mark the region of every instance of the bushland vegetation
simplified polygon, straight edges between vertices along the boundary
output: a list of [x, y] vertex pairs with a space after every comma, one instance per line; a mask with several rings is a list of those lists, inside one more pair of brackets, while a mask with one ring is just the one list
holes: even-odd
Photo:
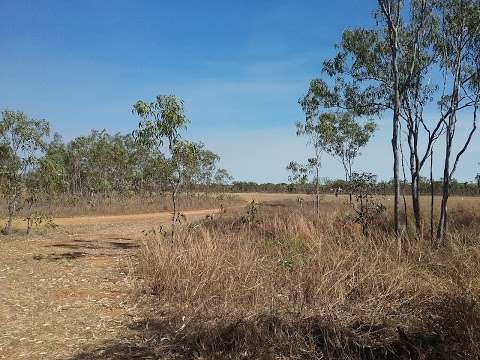
[[[181, 172], [173, 174], [178, 169], [159, 146], [145, 141], [136, 134], [109, 134], [104, 130], [94, 130], [89, 134], [64, 142], [59, 134], [50, 135], [50, 126], [47, 121], [31, 119], [24, 113], [19, 111], [3, 110], [0, 121], [0, 135], [1, 159], [0, 186], [4, 204], [2, 213], [7, 218], [3, 231], [7, 234], [11, 233], [13, 218], [24, 219], [58, 216], [173, 210], [175, 205], [175, 215], [179, 209], [210, 207], [216, 207], [228, 200], [223, 196], [209, 196], [210, 192], [222, 192], [223, 187], [231, 180], [227, 171], [219, 167], [219, 156], [208, 150], [203, 143], [195, 143], [189, 147], [189, 155], [185, 155], [185, 145], [181, 149]], [[175, 203], [172, 202], [168, 194], [175, 194]], [[175, 187], [170, 186], [175, 177]]]
[[294, 200], [281, 206], [259, 205], [256, 211], [229, 212], [180, 229], [175, 244], [160, 237], [150, 237], [145, 240], [137, 270], [139, 296], [151, 305], [145, 316], [153, 317], [148, 344], [161, 358], [189, 357], [212, 358], [368, 359], [477, 359], [480, 355], [479, 301], [480, 291], [477, 279], [480, 274], [478, 200], [473, 198], [465, 202], [453, 199], [451, 208], [452, 218], [449, 240], [442, 248], [434, 247], [428, 235], [414, 240], [415, 228], [411, 228], [409, 241], [399, 253], [392, 230], [391, 203], [384, 202], [388, 210], [367, 219], [369, 226], [367, 234], [348, 203], [330, 196], [320, 201], [320, 217], [316, 216], [314, 200], [299, 206]]
[[[208, 150], [204, 144], [186, 139], [188, 124], [183, 101], [175, 95], [159, 95], [152, 99], [137, 101], [131, 108], [139, 126], [128, 136], [95, 130], [65, 143], [59, 135], [50, 136], [50, 127], [47, 121], [31, 119], [23, 112], [4, 110], [0, 122], [0, 188], [4, 203], [5, 234], [11, 233], [15, 217], [24, 218], [29, 228], [56, 214], [117, 213], [168, 210], [172, 213], [169, 231], [145, 231], [145, 238], [134, 267], [137, 299], [148, 302], [144, 316], [151, 318], [144, 341], [159, 358], [394, 359], [480, 359], [480, 201], [480, 174], [471, 182], [456, 182], [454, 176], [475, 136], [480, 99], [480, 4], [474, 0], [379, 0], [371, 27], [348, 29], [341, 35], [334, 58], [324, 60], [319, 77], [312, 80], [299, 103], [306, 116], [297, 126], [297, 135], [306, 137], [313, 153], [302, 163], [289, 162], [290, 184], [256, 184], [252, 182], [235, 182], [219, 164], [219, 156]], [[379, 182], [375, 175], [355, 168], [355, 161], [374, 134], [379, 119], [392, 118], [392, 181]], [[311, 201], [299, 196], [297, 200], [262, 204], [253, 201], [243, 209], [228, 207], [234, 199], [222, 193], [245, 191], [308, 192], [315, 195]], [[345, 175], [343, 180], [322, 180], [324, 153], [341, 162]], [[182, 209], [204, 207], [220, 210], [193, 224], [182, 222]], [[433, 179], [433, 156], [442, 157], [441, 179]], [[437, 116], [426, 118], [425, 111], [435, 107]], [[472, 197], [450, 198], [454, 194]]]
[[[152, 312], [159, 324], [151, 334], [151, 345], [162, 357], [234, 358], [361, 359], [480, 359], [480, 290], [478, 286], [480, 206], [476, 197], [449, 199], [454, 188], [460, 194], [478, 195], [478, 175], [473, 182], [460, 184], [454, 180], [454, 174], [475, 133], [480, 93], [480, 6], [476, 1], [417, 1], [379, 0], [374, 27], [346, 30], [342, 35], [336, 56], [324, 62], [321, 77], [312, 80], [305, 96], [299, 100], [306, 119], [297, 125], [297, 135], [306, 135], [313, 152], [304, 164], [289, 162], [291, 184], [269, 185], [236, 182], [233, 189], [275, 189], [279, 191], [308, 191], [315, 194], [313, 201], [267, 204], [252, 203], [241, 213], [234, 212], [212, 216], [199, 223], [180, 227], [176, 242], [167, 242], [164, 235], [146, 239], [138, 267], [139, 293], [157, 304]], [[375, 120], [387, 116], [392, 116], [393, 181], [377, 183], [376, 175], [354, 170], [354, 161], [375, 131]], [[345, 171], [345, 180], [320, 184], [321, 163], [324, 152], [341, 161]], [[443, 177], [435, 182], [432, 175], [432, 156], [443, 156]], [[425, 118], [424, 109], [437, 106], [438, 119]], [[457, 130], [461, 121], [466, 130], [463, 139]], [[337, 197], [319, 195], [323, 191], [336, 193]], [[350, 197], [339, 196], [339, 189]], [[428, 168], [430, 176], [422, 178]]]

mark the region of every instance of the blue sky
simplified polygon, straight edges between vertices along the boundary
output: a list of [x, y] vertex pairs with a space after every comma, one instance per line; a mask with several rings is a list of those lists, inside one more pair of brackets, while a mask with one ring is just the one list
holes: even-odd
[[[236, 179], [279, 182], [287, 180], [286, 165], [291, 159], [300, 161], [309, 155], [304, 140], [295, 136], [294, 123], [303, 117], [296, 100], [304, 94], [310, 79], [319, 75], [322, 60], [334, 55], [334, 46], [344, 28], [374, 24], [371, 15], [376, 2], [372, 0], [302, 1], [269, 0], [245, 1], [110, 1], [105, 0], [59, 1], [0, 0], [0, 108], [21, 109], [33, 117], [46, 119], [67, 139], [89, 132], [92, 128], [105, 129], [111, 132], [131, 132], [137, 123], [131, 112], [131, 105], [138, 99], [148, 100], [159, 94], [175, 94], [183, 98], [191, 124], [185, 137], [203, 142], [222, 157], [222, 163]], [[379, 119], [379, 130], [357, 163], [357, 167], [377, 173], [382, 178], [391, 178], [390, 121]], [[476, 164], [480, 159], [480, 148], [477, 134], [457, 173], [459, 179], [472, 179], [478, 168]], [[342, 168], [335, 160], [325, 157], [322, 173], [326, 178], [342, 177]]]

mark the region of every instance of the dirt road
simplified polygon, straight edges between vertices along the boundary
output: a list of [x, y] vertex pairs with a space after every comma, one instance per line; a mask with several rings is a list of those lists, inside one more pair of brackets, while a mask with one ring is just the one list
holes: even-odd
[[[61, 227], [43, 235], [37, 235], [26, 238], [24, 234], [0, 240], [0, 359], [69, 359], [81, 352], [125, 335], [129, 330], [126, 326], [135, 315], [133, 302], [129, 299], [132, 282], [128, 274], [144, 230], [170, 222], [170, 213], [94, 217], [62, 218], [54, 220]], [[197, 210], [184, 212], [188, 221], [210, 214], [216, 210]]]

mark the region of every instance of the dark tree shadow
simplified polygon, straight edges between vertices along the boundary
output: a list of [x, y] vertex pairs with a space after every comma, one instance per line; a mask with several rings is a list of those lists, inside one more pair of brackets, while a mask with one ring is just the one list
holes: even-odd
[[280, 203], [271, 202], [267, 203], [262, 203], [259, 205], [265, 207], [278, 208], [285, 208], [289, 207], [289, 205], [284, 203]]
[[105, 248], [96, 244], [95, 245], [90, 243], [85, 244], [65, 243], [60, 243], [62, 244], [57, 244], [47, 245], [47, 247], [61, 248], [76, 249], [98, 249]]
[[67, 252], [58, 254], [56, 253], [52, 253], [45, 255], [34, 255], [33, 258], [35, 260], [60, 261], [58, 260], [72, 260], [87, 256], [89, 255], [88, 253], [79, 251], [76, 251], [72, 252]]
[[113, 246], [111, 247], [122, 249], [132, 249], [141, 247], [137, 244], [128, 242], [121, 242], [111, 241], [107, 243]]
[[116, 360], [145, 359], [159, 359], [156, 353], [150, 348], [139, 345], [127, 343], [116, 343], [112, 344], [107, 344], [91, 351], [88, 351], [80, 353], [70, 360]]
[[113, 236], [109, 238], [112, 240], [119, 240], [130, 241], [134, 241], [135, 239], [127, 237], [125, 237]]
[[[397, 329], [397, 337], [385, 336], [384, 328], [366, 324], [354, 324], [355, 328], [340, 330], [318, 318], [312, 318], [291, 322], [286, 322], [274, 316], [263, 316], [253, 320], [219, 321], [214, 323], [200, 322], [181, 328], [167, 320], [150, 319], [130, 324], [127, 328], [137, 335], [114, 342], [106, 343], [96, 348], [85, 350], [69, 360], [108, 360], [145, 359], [275, 359], [279, 358], [312, 359], [404, 360], [442, 360], [451, 359], [444, 352], [443, 341], [440, 337], [433, 335], [428, 336], [407, 334], [401, 329]], [[369, 344], [361, 341], [362, 337], [368, 336], [375, 338], [375, 332], [379, 337]]]
[[87, 249], [123, 249], [121, 250], [135, 249], [140, 247], [140, 245], [132, 241], [128, 238], [112, 237], [111, 240], [119, 240], [117, 241], [109, 241], [93, 240], [77, 239], [73, 239], [72, 242], [67, 242], [63, 243], [46, 245], [46, 247], [62, 248], [66, 248], [74, 250]]

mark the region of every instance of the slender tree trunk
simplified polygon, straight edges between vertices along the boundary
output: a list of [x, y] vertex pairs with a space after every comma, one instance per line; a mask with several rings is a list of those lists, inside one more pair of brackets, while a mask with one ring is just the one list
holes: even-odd
[[443, 174], [442, 193], [439, 222], [437, 228], [437, 242], [440, 244], [444, 242], [447, 229], [447, 210], [448, 212], [447, 205], [449, 196], [450, 178], [450, 161], [452, 140], [451, 133], [451, 126], [447, 127], [446, 142], [446, 149]]
[[4, 231], [3, 231], [5, 235], [10, 235], [11, 233], [12, 224], [13, 216], [10, 210], [9, 211], [7, 222], [5, 226]]
[[450, 107], [452, 110], [448, 118], [448, 122], [446, 126], [446, 132], [445, 136], [446, 140], [445, 145], [445, 155], [443, 175], [442, 196], [439, 222], [437, 228], [437, 240], [438, 244], [442, 244], [445, 240], [447, 229], [447, 224], [448, 220], [447, 215], [447, 205], [449, 196], [450, 178], [450, 161], [453, 138], [455, 129], [454, 130], [456, 119], [456, 109], [458, 105], [460, 76], [460, 72], [461, 68], [460, 64], [461, 50], [457, 50], [455, 77], [453, 86], [452, 97], [450, 103]]
[[394, 177], [393, 181], [394, 189], [394, 232], [396, 237], [399, 238], [400, 236], [400, 196], [401, 198], [400, 189], [400, 160], [399, 137], [399, 103], [397, 108], [396, 104], [396, 111], [394, 111], [393, 123], [392, 146], [394, 160], [393, 169]]
[[393, 123], [392, 146], [394, 161], [393, 167], [394, 177], [394, 229], [395, 235], [399, 240], [401, 231], [400, 224], [400, 138], [399, 133], [400, 121], [401, 101], [400, 86], [398, 62], [397, 55], [398, 57], [398, 39], [397, 28], [392, 25], [392, 60], [394, 80], [394, 104]]
[[172, 241], [174, 241], [175, 237], [176, 230], [177, 216], [177, 201], [176, 194], [177, 196], [177, 191], [176, 187], [173, 187], [172, 190], [171, 196], [173, 208], [172, 219], [172, 230], [171, 228]]
[[14, 215], [16, 211], [17, 201], [17, 194], [15, 193], [11, 199], [9, 204], [8, 207], [8, 216], [6, 224], [3, 231], [4, 234], [9, 235], [11, 234], [11, 232], [13, 220]]
[[404, 211], [404, 219], [405, 225], [408, 229], [408, 213], [405, 193], [406, 185], [406, 176], [404, 160], [404, 155], [402, 143], [400, 142], [401, 161], [403, 177], [403, 181], [401, 189], [402, 199], [403, 197]]
[[352, 204], [352, 196], [353, 198], [352, 191], [350, 185], [352, 171], [351, 164], [347, 165], [344, 165], [345, 171], [345, 179], [346, 183], [349, 193], [349, 203]]
[[316, 175], [315, 188], [316, 196], [315, 207], [317, 219], [319, 216], [319, 166], [317, 163], [316, 170]]
[[[446, 128], [445, 139], [446, 137], [445, 148], [445, 155], [443, 175], [442, 194], [440, 212], [440, 216], [437, 228], [437, 243], [440, 244], [444, 243], [447, 231], [448, 217], [448, 211], [447, 206], [449, 195], [450, 181], [452, 175], [450, 171], [450, 161], [452, 146], [455, 130], [457, 110], [459, 103], [459, 92], [461, 87], [462, 55], [463, 45], [461, 41], [462, 37], [461, 33], [458, 37], [458, 42], [455, 46], [456, 54], [452, 68], [454, 76], [452, 88], [452, 94], [450, 98], [450, 111]], [[459, 158], [468, 145], [476, 128], [476, 108], [475, 106], [474, 119], [474, 127], [463, 149], [457, 155], [453, 171], [454, 171]]]
[[431, 195], [430, 208], [430, 234], [431, 240], [433, 243], [434, 239], [434, 192], [433, 171], [433, 146], [430, 151], [430, 191]]
[[411, 189], [412, 205], [414, 216], [415, 226], [417, 234], [421, 234], [421, 209], [420, 205], [419, 182], [419, 175], [418, 173], [412, 178]]
[[430, 239], [433, 243], [433, 210], [435, 199], [435, 194], [433, 184], [433, 146], [430, 150]]
[[32, 225], [32, 220], [30, 217], [27, 221], [27, 235], [29, 235], [31, 231]]
[[411, 190], [412, 206], [416, 232], [419, 236], [421, 232], [421, 219], [420, 196], [420, 190], [419, 186], [420, 178], [420, 166], [418, 158], [418, 128], [413, 125], [414, 124], [409, 124], [408, 131], [408, 141], [410, 153], [410, 166], [411, 182], [410, 186]]
[[449, 182], [448, 180], [443, 183], [442, 190], [442, 195], [440, 211], [440, 215], [439, 222], [437, 228], [437, 241], [440, 245], [445, 241], [445, 237], [447, 230], [448, 215], [448, 211], [447, 207], [449, 195]]
[[378, 3], [386, 19], [388, 27], [391, 55], [391, 62], [393, 78], [392, 91], [393, 89], [393, 132], [392, 137], [393, 165], [394, 199], [394, 232], [398, 241], [399, 251], [401, 247], [400, 238], [400, 233], [401, 229], [400, 224], [400, 145], [399, 130], [400, 122], [401, 100], [400, 83], [398, 57], [399, 48], [398, 29], [400, 16], [401, 0], [392, 1], [378, 0]]
[[33, 200], [29, 200], [28, 212], [27, 225], [27, 235], [29, 235], [31, 231], [33, 220], [33, 210], [32, 212], [33, 204]]

